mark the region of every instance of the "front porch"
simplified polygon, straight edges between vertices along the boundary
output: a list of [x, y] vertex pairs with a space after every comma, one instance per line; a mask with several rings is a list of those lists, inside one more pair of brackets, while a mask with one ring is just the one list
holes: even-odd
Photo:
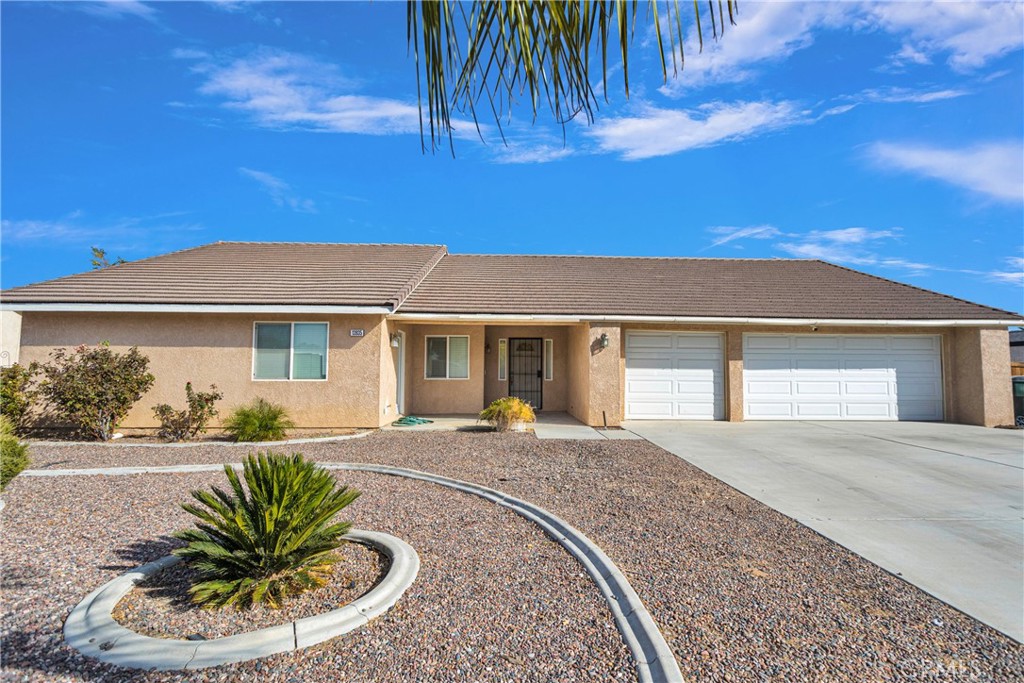
[[622, 362], [619, 326], [599, 326], [588, 323], [530, 324], [475, 324], [466, 321], [388, 321], [391, 363], [381, 369], [393, 411], [384, 410], [384, 415], [432, 415], [448, 417], [473, 416], [499, 397], [516, 396], [531, 404], [539, 416], [560, 415], [594, 427], [617, 427], [622, 418], [621, 399]]

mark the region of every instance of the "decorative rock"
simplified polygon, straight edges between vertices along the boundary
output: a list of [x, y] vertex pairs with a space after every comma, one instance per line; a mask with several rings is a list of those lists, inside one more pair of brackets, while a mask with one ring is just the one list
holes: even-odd
[[389, 557], [391, 565], [383, 580], [368, 593], [347, 606], [319, 615], [243, 634], [208, 640], [190, 637], [186, 640], [154, 638], [139, 634], [118, 624], [111, 615], [119, 600], [139, 582], [179, 562], [180, 558], [172, 555], [144, 565], [109, 582], [87, 596], [69, 615], [64, 626], [64, 641], [84, 654], [104, 662], [128, 668], [163, 671], [204, 668], [249, 660], [303, 648], [320, 643], [358, 628], [393, 606], [415, 579], [419, 569], [419, 558], [412, 546], [389, 534], [352, 529], [345, 539], [377, 548]]

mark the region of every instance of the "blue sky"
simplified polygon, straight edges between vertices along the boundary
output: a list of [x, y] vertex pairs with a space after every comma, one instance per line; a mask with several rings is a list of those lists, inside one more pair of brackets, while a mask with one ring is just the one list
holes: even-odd
[[1024, 310], [1024, 3], [743, 3], [736, 26], [700, 54], [691, 39], [681, 75], [665, 84], [647, 32], [639, 31], [631, 64], [631, 99], [625, 99], [615, 65], [595, 124], [570, 123], [564, 131], [542, 113], [536, 125], [520, 107], [506, 126], [509, 146], [502, 145], [492, 122], [485, 126], [486, 144], [467, 134], [455, 140], [456, 155], [421, 153], [414, 64], [407, 53], [404, 3], [2, 2], [2, 218], [0, 274], [4, 288], [87, 270], [91, 244], [130, 260], [218, 240], [443, 243], [454, 253], [530, 253], [819, 258], [1009, 310]]

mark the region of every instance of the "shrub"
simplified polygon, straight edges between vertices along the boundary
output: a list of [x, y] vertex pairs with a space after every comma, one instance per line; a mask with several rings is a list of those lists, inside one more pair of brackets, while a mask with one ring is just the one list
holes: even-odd
[[14, 434], [12, 425], [6, 416], [0, 415], [0, 490], [4, 489], [10, 480], [28, 466], [28, 444], [20, 442]]
[[16, 363], [10, 366], [0, 368], [0, 413], [9, 420], [11, 427], [15, 433], [21, 433], [25, 430], [30, 414], [30, 410], [38, 392], [34, 385], [34, 379], [38, 371], [37, 365], [33, 363], [27, 367]]
[[213, 417], [217, 415], [217, 411], [214, 406], [215, 402], [223, 398], [223, 394], [217, 391], [216, 385], [210, 385], [210, 392], [194, 392], [191, 383], [187, 382], [185, 386], [187, 410], [176, 410], [167, 404], [160, 404], [153, 407], [154, 413], [161, 425], [158, 435], [163, 438], [173, 441], [180, 441], [192, 439], [200, 432], [205, 432], [206, 426]]
[[51, 362], [40, 366], [44, 378], [40, 386], [40, 392], [53, 407], [58, 417], [71, 423], [81, 431], [103, 441], [109, 440], [113, 431], [131, 408], [153, 384], [154, 376], [147, 372], [148, 358], [133, 347], [123, 354], [114, 353], [106, 342], [95, 347], [79, 346], [70, 354], [63, 348], [51, 352]]
[[290, 420], [284, 407], [269, 402], [261, 398], [256, 398], [252, 403], [236, 408], [223, 422], [223, 428], [234, 437], [236, 441], [249, 442], [280, 440], [284, 439], [287, 429], [294, 427], [294, 423]]
[[338, 557], [333, 553], [343, 542], [342, 537], [350, 528], [350, 522], [333, 522], [335, 515], [358, 497], [360, 492], [345, 486], [339, 486], [330, 473], [296, 453], [290, 456], [268, 452], [248, 456], [242, 466], [247, 492], [232, 466], [224, 466], [233, 493], [212, 487], [212, 491], [193, 490], [192, 495], [201, 505], [183, 504], [183, 509], [199, 519], [195, 527], [174, 535], [189, 544], [174, 552], [199, 574], [190, 589], [194, 602], [208, 608], [233, 605], [240, 610], [259, 603], [278, 609], [287, 597], [323, 585]]
[[535, 422], [536, 418], [533, 408], [527, 403], [516, 397], [504, 397], [494, 401], [480, 413], [479, 419], [487, 421], [494, 425], [497, 431], [508, 431], [514, 424], [519, 423]]

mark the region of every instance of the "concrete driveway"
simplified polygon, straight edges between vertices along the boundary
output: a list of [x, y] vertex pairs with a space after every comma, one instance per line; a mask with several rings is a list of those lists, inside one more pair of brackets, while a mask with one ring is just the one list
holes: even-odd
[[1024, 432], [940, 423], [749, 422], [745, 423], [650, 421], [629, 421], [622, 425], [728, 484], [826, 536], [964, 612], [1022, 642], [1024, 638]]

